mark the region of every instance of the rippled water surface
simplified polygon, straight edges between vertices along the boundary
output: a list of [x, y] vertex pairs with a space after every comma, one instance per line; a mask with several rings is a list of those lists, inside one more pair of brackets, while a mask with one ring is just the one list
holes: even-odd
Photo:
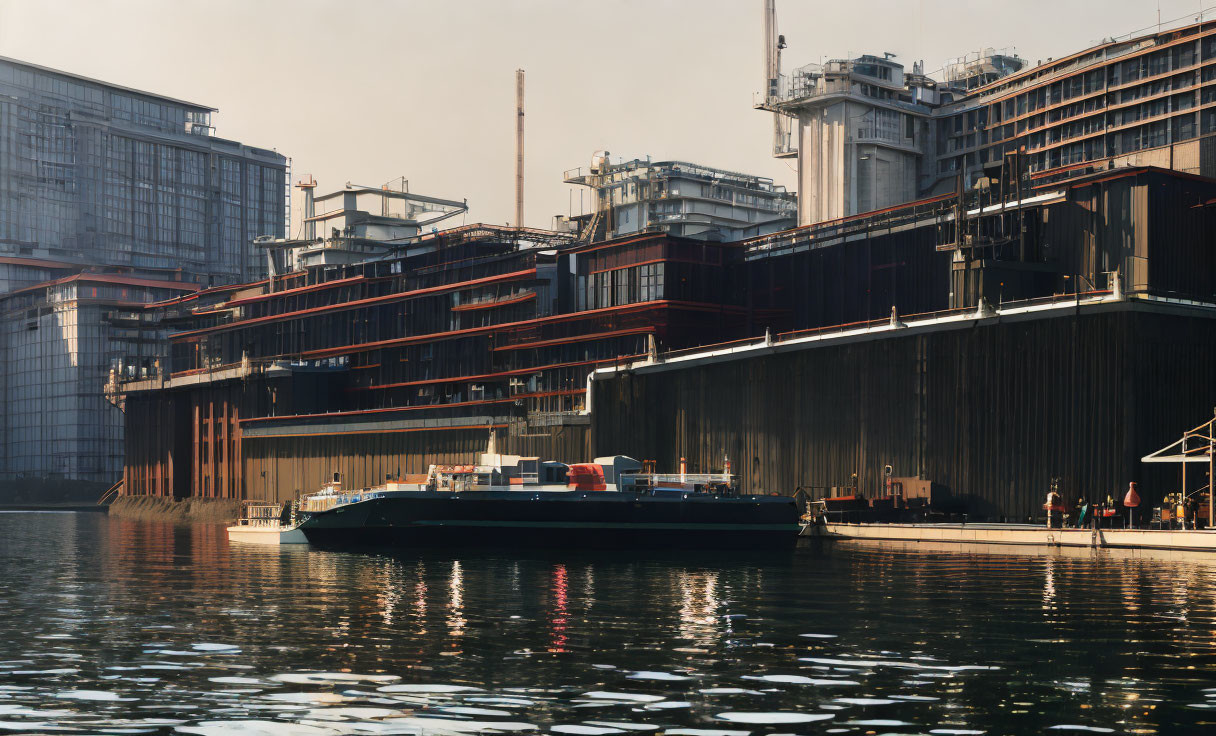
[[259, 734], [428, 733], [548, 733], [592, 736], [665, 732], [674, 736], [736, 736], [777, 733], [1210, 733], [1216, 717], [1216, 560], [1179, 556], [1121, 557], [1086, 551], [1038, 555], [992, 548], [931, 550], [848, 543], [765, 553], [593, 553], [474, 551], [353, 553], [230, 545], [219, 527], [175, 527], [80, 514], [0, 514], [0, 730], [12, 732]]

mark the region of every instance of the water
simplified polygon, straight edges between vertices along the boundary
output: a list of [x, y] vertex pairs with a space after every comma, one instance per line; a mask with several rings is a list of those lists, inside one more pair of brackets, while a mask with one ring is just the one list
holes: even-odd
[[453, 552], [374, 554], [231, 546], [219, 527], [175, 527], [80, 514], [0, 514], [0, 732], [213, 734], [544, 733], [590, 736], [665, 732], [672, 736], [742, 736], [746, 734], [1181, 733], [1211, 729], [1216, 713], [1216, 560], [1118, 558], [1088, 551], [1040, 556], [1014, 551], [921, 551], [855, 543], [759, 554], [671, 553]]

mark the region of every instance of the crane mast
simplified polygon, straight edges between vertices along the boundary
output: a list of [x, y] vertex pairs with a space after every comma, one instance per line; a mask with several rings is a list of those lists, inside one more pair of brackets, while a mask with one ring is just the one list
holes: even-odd
[[[781, 83], [781, 52], [786, 46], [784, 36], [778, 33], [776, 15], [775, 0], [763, 0], [765, 41], [764, 39], [765, 103], [770, 105], [780, 100], [782, 96]], [[774, 111], [773, 116], [774, 131], [773, 150], [775, 156], [788, 155], [793, 149], [791, 138], [791, 119], [782, 113]]]

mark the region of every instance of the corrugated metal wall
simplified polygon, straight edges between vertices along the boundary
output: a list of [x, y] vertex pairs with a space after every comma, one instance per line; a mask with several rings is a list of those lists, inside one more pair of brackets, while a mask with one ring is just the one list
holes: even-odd
[[186, 435], [178, 427], [179, 420], [185, 420], [176, 413], [177, 403], [167, 396], [153, 398], [145, 396], [127, 399], [125, 407], [125, 421], [128, 428], [142, 428], [163, 427], [166, 431], [153, 431], [131, 432], [125, 445], [124, 482], [123, 494], [172, 496], [174, 492], [174, 468], [179, 462], [188, 467], [189, 459], [176, 453], [178, 437]]
[[1130, 480], [1142, 481], [1149, 499], [1171, 490], [1175, 475], [1167, 469], [1149, 469], [1138, 460], [1210, 416], [1216, 397], [1211, 367], [1216, 357], [1216, 320], [1124, 312], [1014, 322], [775, 355], [687, 369], [624, 376], [595, 382], [593, 442], [598, 455], [619, 452], [658, 461], [661, 468], [672, 468], [686, 455], [692, 471], [718, 470], [728, 452], [745, 489], [790, 492], [799, 486], [845, 485], [856, 471], [862, 488], [875, 495], [884, 464], [892, 464], [896, 475], [916, 475], [937, 481], [968, 501], [974, 514], [1020, 518], [1037, 515], [1051, 477], [1061, 475], [1067, 496], [1119, 494]]
[[[486, 449], [488, 436], [485, 428], [344, 433], [341, 420], [334, 419], [333, 430], [325, 434], [292, 434], [289, 426], [276, 436], [245, 436], [241, 418], [269, 415], [271, 390], [266, 380], [254, 379], [130, 396], [125, 405], [125, 420], [132, 436], [126, 447], [124, 494], [282, 500], [295, 498], [302, 491], [317, 490], [338, 471], [347, 487], [365, 487], [382, 483], [388, 473], [422, 473], [432, 463], [470, 464]], [[504, 415], [496, 426], [499, 452], [575, 462], [591, 459], [588, 425], [531, 428], [518, 418]], [[279, 402], [288, 405], [307, 400], [313, 377], [306, 374], [298, 386], [292, 381], [276, 380]]]
[[843, 244], [812, 248], [791, 254], [756, 260], [748, 264], [759, 306], [782, 306], [791, 310], [793, 317], [790, 326], [796, 329], [855, 322], [886, 316], [894, 305], [901, 314], [930, 312], [949, 308], [951, 254], [936, 251], [937, 234], [933, 226], [891, 234], [878, 229], [869, 237]]

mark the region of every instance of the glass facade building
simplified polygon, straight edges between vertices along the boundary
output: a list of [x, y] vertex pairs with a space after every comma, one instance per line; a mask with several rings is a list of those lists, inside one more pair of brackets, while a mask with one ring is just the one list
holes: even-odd
[[25, 498], [68, 481], [99, 489], [114, 482], [121, 474], [124, 438], [122, 413], [106, 399], [103, 389], [113, 368], [130, 378], [155, 372], [163, 347], [141, 328], [136, 305], [170, 298], [197, 288], [189, 284], [106, 274], [76, 274], [0, 296], [0, 377], [4, 386], [0, 401], [3, 417], [0, 423], [0, 476], [10, 487], [27, 485]]
[[286, 158], [279, 153], [216, 137], [210, 122], [213, 108], [125, 88], [0, 57], [0, 256], [39, 258], [85, 266], [118, 266], [146, 272], [180, 273], [183, 280], [222, 283], [256, 280], [263, 274], [264, 259], [250, 242], [261, 234], [283, 238], [287, 203]]
[[[215, 136], [211, 118], [216, 109], [0, 57], [0, 477], [9, 493], [29, 497], [74, 485], [88, 488], [108, 486], [122, 477], [123, 425], [121, 411], [105, 399], [103, 389], [112, 369], [153, 370], [156, 346], [124, 317], [138, 304], [168, 298], [209, 285], [248, 282], [264, 277], [266, 258], [251, 242], [260, 235], [283, 238], [288, 217], [288, 160], [279, 153]], [[144, 364], [132, 364], [129, 358], [147, 353]]]

